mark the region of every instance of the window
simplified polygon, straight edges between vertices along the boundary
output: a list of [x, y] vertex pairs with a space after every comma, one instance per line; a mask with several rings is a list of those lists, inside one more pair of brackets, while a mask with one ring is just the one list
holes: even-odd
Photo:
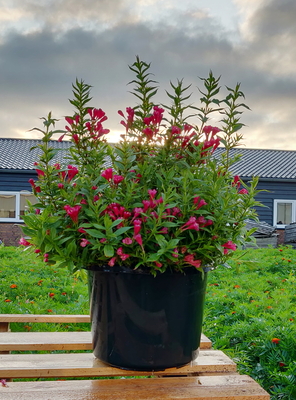
[[287, 225], [288, 225], [293, 222], [296, 222], [296, 200], [274, 200], [274, 224], [275, 226], [284, 228], [286, 224]]
[[15, 192], [9, 192], [3, 191], [5, 192], [0, 192], [0, 222], [11, 222], [15, 221], [19, 222], [22, 221], [21, 216], [22, 214], [23, 216], [27, 206], [27, 200], [34, 204], [37, 201], [33, 194], [27, 191]]

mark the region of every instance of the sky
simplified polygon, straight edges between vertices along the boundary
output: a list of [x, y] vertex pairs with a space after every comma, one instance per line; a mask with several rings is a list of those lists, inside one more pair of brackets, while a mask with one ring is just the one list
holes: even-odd
[[110, 128], [109, 141], [117, 141], [122, 128], [117, 110], [136, 105], [136, 99], [128, 92], [133, 88], [126, 84], [134, 78], [128, 66], [134, 62], [137, 55], [144, 61], [150, 63], [154, 78], [160, 84], [156, 101], [170, 103], [165, 94], [170, 81], [176, 83], [177, 79], [183, 79], [186, 85], [192, 84], [192, 103], [198, 107], [200, 94], [197, 89], [201, 84], [200, 77], [205, 78], [211, 69], [216, 77], [221, 76], [222, 91], [225, 86], [234, 87], [239, 81], [245, 96], [245, 103], [252, 109], [243, 113], [241, 121], [246, 125], [242, 130], [244, 147], [252, 148], [296, 150], [296, 124], [294, 119], [296, 110], [296, 0], [84, 0], [0, 0], [0, 138], [41, 138], [40, 133], [29, 131], [34, 127], [43, 128], [40, 118], [52, 111], [54, 118], [60, 119], [58, 128], [64, 129], [64, 116], [73, 114], [73, 108], [68, 100], [72, 95], [72, 83], [78, 78], [93, 86], [92, 91], [92, 106], [103, 109], [109, 115], [104, 127]]

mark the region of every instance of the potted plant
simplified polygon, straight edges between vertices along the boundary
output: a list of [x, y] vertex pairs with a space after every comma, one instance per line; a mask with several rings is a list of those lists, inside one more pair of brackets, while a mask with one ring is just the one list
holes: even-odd
[[[208, 78], [202, 79], [203, 85], [199, 107], [188, 104], [190, 86], [185, 87], [182, 80], [170, 84], [172, 91], [167, 93], [172, 105], [157, 106], [153, 100], [157, 92], [157, 83], [151, 79], [150, 65], [137, 58], [130, 68], [136, 75], [133, 92], [139, 105], [119, 112], [126, 132], [119, 143], [110, 146], [105, 139], [110, 131], [102, 125], [108, 118], [102, 110], [90, 106], [90, 86], [78, 79], [73, 86], [74, 99], [69, 101], [75, 108], [74, 116], [66, 117], [67, 126], [64, 131], [54, 129], [56, 121], [50, 114], [44, 120], [45, 130], [36, 129], [43, 134], [40, 159], [35, 163], [38, 179], [30, 182], [38, 203], [29, 205], [29, 210], [24, 217], [24, 233], [29, 239], [21, 239], [21, 244], [29, 246], [48, 263], [66, 267], [72, 272], [88, 271], [91, 288], [91, 310], [94, 354], [104, 361], [123, 368], [152, 370], [183, 365], [195, 358], [199, 348], [207, 271], [224, 263], [237, 247], [249, 240], [251, 231], [247, 233], [244, 220], [255, 217], [256, 178], [247, 184], [231, 173], [230, 168], [237, 158], [230, 158], [230, 150], [238, 145], [242, 139], [240, 117], [243, 108], [248, 108], [240, 99], [244, 97], [239, 84], [233, 89], [227, 87], [227, 96], [219, 101], [218, 96], [220, 91], [219, 80], [210, 72]], [[53, 135], [61, 134], [60, 140], [67, 136], [72, 144], [65, 165], [54, 162], [57, 150], [50, 146]], [[220, 128], [209, 124], [210, 116], [220, 116]], [[215, 152], [218, 146], [223, 147], [223, 156], [216, 157]]]

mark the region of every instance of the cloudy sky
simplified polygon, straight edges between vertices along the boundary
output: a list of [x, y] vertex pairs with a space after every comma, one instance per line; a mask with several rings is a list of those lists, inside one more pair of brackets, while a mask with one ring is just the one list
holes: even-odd
[[193, 99], [198, 104], [199, 94], [195, 88], [199, 85], [199, 77], [207, 77], [210, 68], [216, 76], [221, 75], [221, 84], [233, 87], [239, 81], [246, 97], [245, 101], [253, 111], [245, 113], [242, 120], [247, 126], [243, 129], [245, 146], [251, 148], [296, 149], [296, 0], [291, 0], [0, 0], [0, 137], [39, 138], [37, 133], [27, 132], [34, 126], [42, 127], [39, 118], [51, 111], [56, 119], [72, 113], [72, 107], [67, 100], [71, 95], [71, 83], [78, 78], [93, 86], [93, 105], [106, 111], [109, 118], [105, 126], [112, 130], [114, 141], [121, 127], [117, 110], [136, 104], [127, 84], [133, 77], [128, 68], [138, 54], [143, 61], [151, 62], [152, 71], [160, 85], [158, 100], [165, 101], [164, 92], [170, 81], [183, 78], [185, 84], [192, 83]]

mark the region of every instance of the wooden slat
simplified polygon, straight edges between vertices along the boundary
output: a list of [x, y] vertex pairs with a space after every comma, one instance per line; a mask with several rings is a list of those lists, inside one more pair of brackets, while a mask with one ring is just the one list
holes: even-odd
[[139, 400], [195, 400], [270, 400], [269, 395], [255, 382], [249, 376], [232, 375], [228, 376], [167, 378], [151, 379], [136, 379], [96, 380], [62, 381], [16, 382], [8, 383], [8, 387], [0, 388], [0, 400], [46, 400], [50, 399], [59, 400], [79, 400], [83, 399], [92, 400], [113, 400], [115, 399], [126, 400], [134, 399]]
[[[137, 371], [128, 371], [111, 367], [94, 358], [93, 353], [69, 353], [67, 354], [20, 354], [0, 355], [0, 376], [6, 378], [27, 378], [50, 377], [71, 377], [118, 376], [153, 375], [151, 371], [140, 373]], [[192, 363], [180, 368], [170, 368], [163, 371], [159, 371], [154, 374], [161, 375], [181, 375], [205, 373], [215, 373], [236, 372], [236, 364], [221, 351], [213, 350], [200, 351], [198, 358]]]
[[[92, 342], [91, 333], [81, 331], [79, 332], [0, 332], [0, 352], [5, 351], [43, 351], [66, 350], [92, 350]], [[206, 336], [202, 334], [200, 348], [204, 350], [211, 348], [212, 344], [210, 340]]]
[[91, 332], [79, 331], [81, 332], [16, 332], [0, 333], [0, 351], [34, 351], [75, 350], [92, 350], [92, 343]]
[[54, 314], [50, 315], [44, 314], [0, 314], [0, 323], [23, 322], [37, 322], [41, 323], [45, 322], [54, 323], [86, 323], [90, 322], [90, 315], [62, 315]]

